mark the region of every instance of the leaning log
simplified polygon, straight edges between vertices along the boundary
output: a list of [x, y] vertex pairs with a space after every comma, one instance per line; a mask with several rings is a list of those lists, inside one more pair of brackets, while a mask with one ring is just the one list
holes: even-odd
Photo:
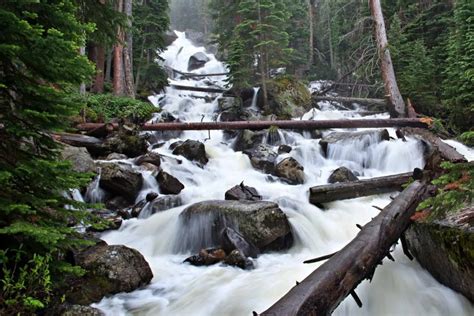
[[374, 105], [381, 106], [385, 107], [387, 104], [386, 100], [382, 99], [366, 98], [344, 97], [322, 96], [312, 95], [312, 99], [316, 101], [327, 101], [343, 103], [357, 103], [367, 105]]
[[311, 187], [309, 191], [310, 192], [309, 201], [314, 205], [340, 200], [349, 199], [398, 191], [402, 190], [402, 185], [408, 182], [413, 176], [413, 172], [380, 177], [341, 183], [330, 184]]
[[[244, 129], [255, 130], [260, 130], [267, 129], [271, 127], [276, 127], [286, 129], [312, 130], [317, 129], [342, 128], [367, 128], [390, 127], [411, 127], [428, 128], [428, 126], [422, 119], [348, 119], [344, 120], [291, 120], [269, 121], [244, 121], [222, 122], [193, 122], [171, 123], [150, 123], [144, 124], [139, 128], [144, 131], [162, 131], [177, 130], [181, 131], [188, 130], [240, 130]], [[85, 123], [75, 126], [79, 131], [86, 131], [97, 128], [103, 123]], [[118, 124], [113, 124], [115, 130], [118, 128]]]
[[292, 289], [276, 303], [260, 315], [280, 315], [284, 316], [301, 315], [330, 315], [336, 308], [349, 294], [353, 292], [356, 286], [366, 278], [371, 279], [377, 266], [389, 252], [391, 246], [397, 241], [408, 226], [418, 204], [425, 197], [427, 190], [426, 184], [415, 181], [387, 206], [370, 222], [364, 226], [356, 237], [341, 250], [335, 254], [300, 283]]
[[192, 91], [196, 92], [215, 93], [222, 93], [228, 90], [223, 88], [209, 87], [200, 87], [188, 86], [182, 85], [170, 84], [169, 86], [175, 89], [179, 90]]

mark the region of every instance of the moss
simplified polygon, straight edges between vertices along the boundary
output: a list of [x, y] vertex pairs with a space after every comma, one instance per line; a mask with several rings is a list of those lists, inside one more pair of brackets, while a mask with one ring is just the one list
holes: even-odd
[[472, 147], [474, 147], [474, 131], [470, 131], [462, 134], [458, 137], [459, 140], [467, 146]]
[[274, 96], [275, 105], [274, 105], [269, 114], [276, 114], [279, 118], [288, 119], [297, 114], [300, 114], [311, 107], [311, 95], [306, 85], [302, 82], [290, 76], [281, 76], [271, 80], [267, 84], [269, 93]]

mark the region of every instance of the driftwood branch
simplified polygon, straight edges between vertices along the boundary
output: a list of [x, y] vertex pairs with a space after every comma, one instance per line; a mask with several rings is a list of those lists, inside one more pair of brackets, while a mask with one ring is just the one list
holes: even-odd
[[348, 244], [317, 269], [304, 280], [292, 289], [276, 303], [261, 315], [329, 315], [356, 287], [363, 280], [372, 277], [376, 267], [389, 252], [390, 247], [397, 241], [410, 223], [410, 219], [420, 201], [425, 197], [427, 186], [419, 181], [415, 181], [406, 189], [377, 216], [370, 222], [366, 224], [356, 237]]
[[[345, 120], [291, 120], [269, 121], [245, 121], [223, 122], [202, 122], [164, 123], [144, 124], [139, 128], [144, 131], [191, 130], [240, 130], [244, 129], [257, 130], [267, 129], [273, 126], [284, 129], [295, 129], [306, 130], [336, 128], [368, 128], [391, 127], [411, 127], [428, 128], [428, 125], [420, 119], [349, 119]], [[100, 127], [103, 123], [85, 123], [75, 126], [79, 131], [86, 131]], [[114, 129], [118, 129], [118, 124], [113, 124]]]
[[180, 90], [192, 91], [196, 92], [215, 93], [222, 93], [228, 90], [223, 88], [209, 87], [197, 87], [181, 85], [171, 84], [169, 86], [175, 89]]
[[413, 173], [404, 173], [395, 175], [379, 177], [369, 179], [340, 183], [330, 184], [312, 187], [310, 189], [309, 202], [315, 205], [318, 205], [329, 202], [339, 200], [349, 199], [366, 196], [392, 192], [401, 190], [403, 184], [407, 183], [413, 176]]
[[312, 95], [312, 99], [316, 101], [330, 101], [335, 102], [358, 103], [366, 105], [374, 105], [381, 106], [385, 107], [387, 103], [386, 100], [382, 99], [365, 98], [345, 97], [322, 96], [320, 96]]

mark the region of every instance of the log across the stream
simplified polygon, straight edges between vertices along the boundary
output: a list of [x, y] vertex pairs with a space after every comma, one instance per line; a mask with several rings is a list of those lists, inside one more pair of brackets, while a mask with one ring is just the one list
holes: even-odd
[[386, 107], [387, 103], [385, 99], [361, 98], [349, 97], [342, 97], [326, 96], [322, 96], [314, 95], [313, 94], [312, 99], [316, 101], [327, 101], [343, 103], [347, 102], [348, 103], [357, 103], [367, 105], [374, 105]]
[[[143, 131], [190, 130], [240, 130], [244, 129], [255, 130], [260, 130], [267, 129], [271, 127], [276, 127], [284, 129], [292, 129], [309, 130], [318, 129], [341, 128], [371, 128], [394, 127], [412, 127], [427, 128], [430, 126], [422, 119], [405, 118], [401, 119], [353, 119], [331, 120], [287, 120], [265, 121], [244, 121], [222, 122], [209, 122], [155, 123], [146, 123], [139, 127]], [[104, 123], [85, 123], [75, 126], [79, 131], [88, 131], [99, 128]], [[113, 128], [118, 130], [119, 124], [112, 124]]]
[[364, 226], [355, 238], [307, 277], [261, 315], [279, 315], [283, 316], [304, 315], [330, 315], [345, 297], [352, 293], [357, 285], [366, 278], [371, 279], [377, 266], [389, 252], [392, 245], [397, 241], [408, 226], [417, 206], [422, 199], [426, 197], [427, 187], [423, 182], [415, 181], [378, 214], [373, 220]]
[[349, 199], [366, 196], [387, 193], [401, 190], [403, 184], [407, 183], [413, 176], [412, 172], [386, 176], [348, 182], [323, 185], [312, 187], [309, 189], [310, 194], [309, 199], [310, 203], [316, 205], [333, 201], [340, 200]]

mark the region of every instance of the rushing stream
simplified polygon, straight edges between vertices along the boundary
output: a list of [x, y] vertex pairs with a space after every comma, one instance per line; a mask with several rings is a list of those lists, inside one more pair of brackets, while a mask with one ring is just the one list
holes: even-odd
[[[305, 167], [306, 183], [301, 185], [290, 185], [269, 179], [267, 175], [254, 169], [246, 155], [233, 150], [221, 131], [188, 131], [181, 134], [180, 140], [192, 139], [204, 142], [210, 162], [203, 168], [183, 158], [180, 165], [173, 159], [163, 159], [162, 168], [180, 180], [186, 186], [181, 195], [185, 205], [147, 217], [150, 213], [144, 212], [140, 218], [125, 221], [119, 230], [106, 233], [101, 237], [110, 244], [124, 244], [140, 251], [151, 265], [154, 276], [151, 284], [143, 289], [106, 298], [94, 305], [109, 315], [251, 315], [252, 311], [262, 312], [275, 302], [299, 281], [303, 279], [321, 263], [306, 265], [302, 261], [337, 251], [358, 234], [357, 224], [365, 224], [379, 212], [372, 205], [383, 207], [390, 202], [390, 195], [367, 197], [330, 203], [325, 211], [308, 203], [308, 191], [311, 186], [324, 184], [332, 171], [341, 166], [347, 166], [364, 178], [411, 171], [416, 167], [423, 167], [422, 148], [416, 139], [379, 142], [373, 139], [347, 142], [331, 148], [328, 159], [324, 158], [317, 140], [294, 132], [279, 131], [285, 143], [293, 147], [290, 154], [280, 155], [279, 160], [291, 155]], [[275, 201], [288, 216], [295, 239], [295, 245], [288, 251], [261, 255], [254, 261], [255, 269], [248, 271], [219, 264], [207, 267], [196, 267], [181, 262], [192, 253], [178, 253], [182, 235], [177, 217], [185, 207], [200, 201], [224, 198], [224, 192], [243, 181], [258, 190], [265, 200]], [[362, 309], [349, 297], [334, 311], [336, 315], [474, 315], [474, 309], [467, 299], [440, 284], [415, 261], [411, 261], [403, 255], [400, 246], [393, 252], [396, 262], [385, 259], [377, 269], [371, 283], [365, 281], [357, 287], [357, 292], [364, 305]], [[167, 88], [166, 94], [152, 98], [154, 102], [183, 121], [215, 121], [216, 102], [206, 103], [204, 99], [191, 98], [187, 95], [206, 96], [196, 92], [186, 92]], [[198, 51], [205, 52], [204, 48], [196, 48], [185, 38], [182, 32], [179, 37], [162, 55], [167, 66], [186, 72], [189, 57]], [[355, 112], [336, 111], [327, 104], [320, 110], [313, 110], [304, 115], [304, 119], [329, 119], [359, 117]], [[221, 73], [227, 70], [212, 54], [207, 56], [211, 59], [204, 67], [193, 72], [199, 73]], [[139, 200], [149, 191], [160, 192], [156, 182], [147, 172], [143, 171], [145, 181]], [[167, 156], [174, 157], [168, 148], [177, 138], [154, 150]], [[203, 85], [209, 78], [198, 80], [179, 80], [179, 85]], [[214, 82], [222, 86], [226, 77], [212, 77]], [[472, 152], [463, 146], [464, 153], [472, 157]], [[95, 197], [100, 197], [100, 192], [89, 192]]]

